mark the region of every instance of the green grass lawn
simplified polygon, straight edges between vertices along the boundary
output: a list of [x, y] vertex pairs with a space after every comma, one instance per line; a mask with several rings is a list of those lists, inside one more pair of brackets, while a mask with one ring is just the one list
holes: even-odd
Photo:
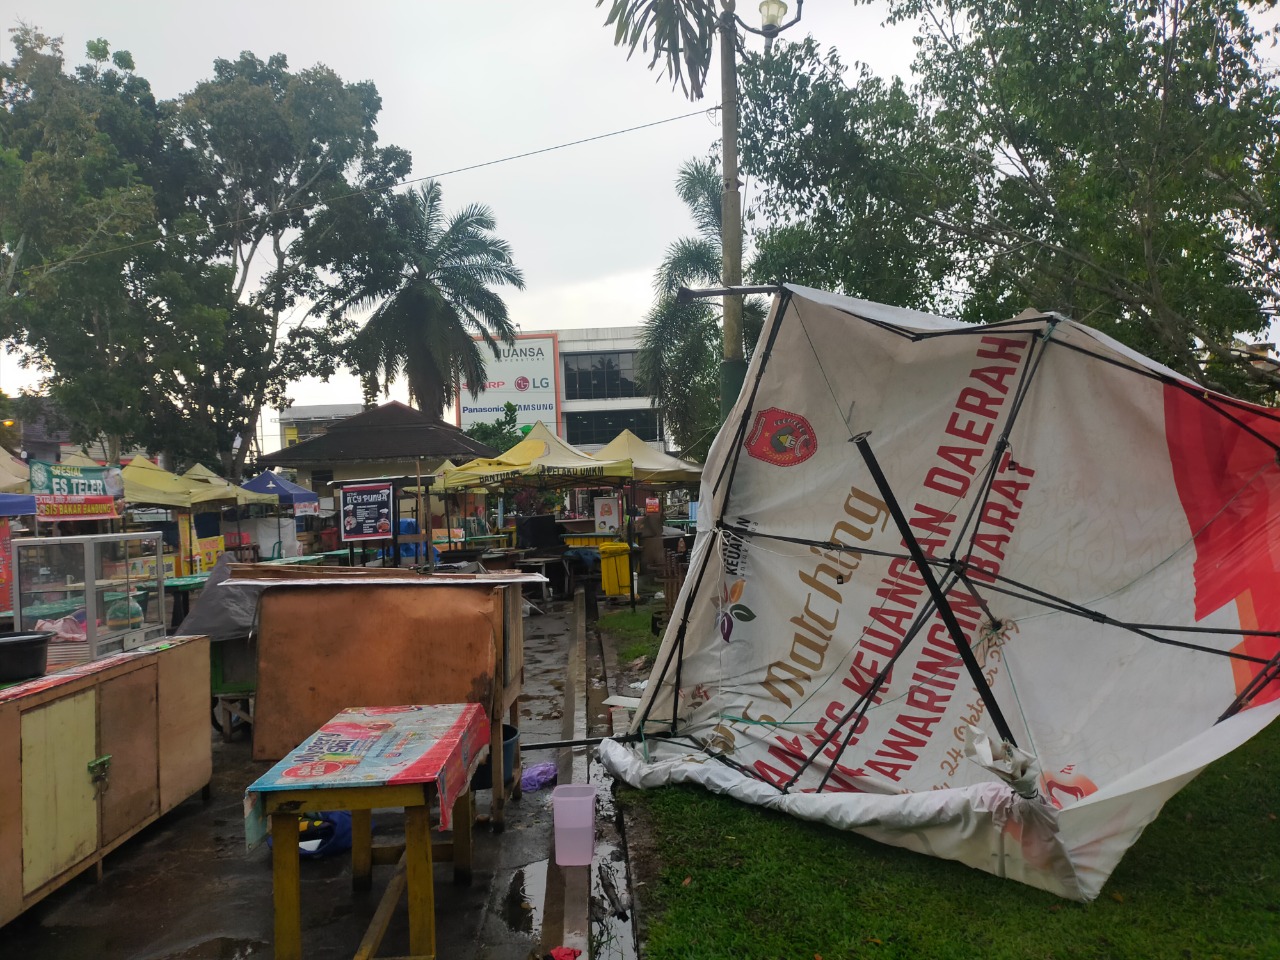
[[660, 645], [661, 637], [651, 633], [651, 619], [653, 612], [662, 610], [662, 604], [638, 604], [635, 613], [628, 607], [600, 615], [598, 622], [599, 629], [613, 636], [617, 640], [618, 658], [623, 665], [644, 657], [652, 664]]
[[1276, 725], [1214, 765], [1172, 800], [1122, 861], [1096, 902], [1082, 905], [960, 865], [881, 845], [855, 835], [769, 813], [695, 788], [671, 787], [648, 791], [619, 790], [620, 801], [653, 829], [660, 874], [638, 890], [638, 898], [649, 928], [645, 959], [694, 958], [698, 960], [890, 958], [897, 960], [1140, 960], [1280, 957], [1280, 725]]

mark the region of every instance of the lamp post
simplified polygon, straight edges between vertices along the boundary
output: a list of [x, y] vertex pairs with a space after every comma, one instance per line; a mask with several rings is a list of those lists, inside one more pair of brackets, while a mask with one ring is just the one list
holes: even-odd
[[[765, 49], [768, 54], [776, 35], [800, 20], [804, 0], [797, 0], [797, 14], [790, 22], [782, 23], [788, 8], [784, 0], [764, 0], [759, 6], [763, 27], [758, 29], [749, 26], [735, 15], [736, 0], [722, 0], [720, 57], [721, 61], [722, 162], [723, 185], [721, 198], [722, 282], [725, 288], [741, 287], [742, 281], [742, 244], [741, 201], [738, 186], [738, 148], [739, 122], [736, 59], [738, 27], [765, 37]], [[720, 414], [723, 422], [736, 400], [745, 378], [746, 364], [743, 347], [742, 296], [736, 293], [725, 293], [722, 300], [723, 356], [720, 371]]]

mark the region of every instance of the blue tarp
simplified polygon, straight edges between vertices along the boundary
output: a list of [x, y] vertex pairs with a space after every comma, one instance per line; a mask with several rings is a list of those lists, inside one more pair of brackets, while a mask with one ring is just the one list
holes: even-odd
[[0, 516], [24, 516], [36, 514], [36, 505], [34, 496], [26, 495], [0, 493]]
[[301, 502], [318, 502], [318, 495], [276, 474], [266, 471], [243, 483], [242, 487], [253, 492], [278, 495], [281, 505], [291, 505]]

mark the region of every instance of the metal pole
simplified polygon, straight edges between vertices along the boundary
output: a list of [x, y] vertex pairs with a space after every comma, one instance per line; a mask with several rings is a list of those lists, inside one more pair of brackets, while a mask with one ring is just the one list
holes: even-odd
[[935, 578], [933, 571], [868, 443], [868, 433], [861, 433], [853, 440], [893, 518], [905, 545], [937, 607], [938, 612], [1000, 737], [1013, 746], [1017, 745], [1003, 713], [990, 688], [961, 628], [948, 599]]
[[[737, 31], [735, 17], [735, 0], [722, 0], [723, 11], [720, 21], [722, 140], [722, 168], [723, 184], [721, 202], [722, 280], [725, 287], [741, 286], [742, 231], [740, 195], [738, 187], [738, 90], [736, 66]], [[722, 298], [723, 356], [720, 372], [720, 412], [722, 421], [727, 417], [741, 390], [745, 377], [746, 364], [744, 359], [742, 320], [742, 299], [740, 295], [726, 293]]]

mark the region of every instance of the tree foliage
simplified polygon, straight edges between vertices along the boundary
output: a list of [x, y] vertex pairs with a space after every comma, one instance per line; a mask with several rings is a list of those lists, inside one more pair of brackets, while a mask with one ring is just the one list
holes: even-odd
[[[677, 240], [670, 245], [654, 277], [655, 300], [642, 328], [637, 363], [638, 380], [661, 412], [667, 431], [685, 456], [702, 459], [719, 425], [719, 369], [723, 344], [718, 302], [699, 299], [684, 303], [676, 298], [681, 287], [717, 286], [720, 282], [721, 258], [720, 178], [712, 161], [697, 159], [682, 164], [676, 182], [677, 194], [690, 210], [698, 235]], [[758, 340], [766, 309], [760, 298], [747, 298], [744, 304], [744, 335], [748, 357]]]
[[460, 383], [476, 398], [486, 382], [483, 346], [496, 357], [500, 344], [514, 345], [515, 331], [504, 300], [493, 288], [501, 286], [524, 287], [523, 274], [515, 264], [509, 244], [495, 235], [496, 221], [490, 208], [474, 203], [450, 215], [445, 214], [440, 184], [430, 180], [419, 189], [394, 198], [387, 209], [375, 247], [381, 254], [378, 263], [368, 263], [325, 302], [333, 313], [376, 307], [349, 345], [350, 364], [361, 373], [368, 402], [401, 374], [406, 378], [411, 398], [424, 413], [438, 417], [457, 395]]
[[495, 421], [475, 423], [464, 431], [469, 436], [487, 445], [500, 452], [504, 452], [522, 440], [523, 436], [518, 425], [518, 408], [514, 403], [506, 402], [503, 408], [503, 415]]
[[64, 406], [77, 440], [106, 436], [113, 447], [136, 443], [186, 461], [220, 459], [225, 474], [239, 476], [264, 405], [284, 406], [287, 383], [305, 374], [325, 376], [336, 369], [352, 325], [343, 315], [312, 315], [307, 308], [375, 257], [390, 253], [377, 223], [390, 204], [390, 188], [410, 172], [410, 155], [396, 147], [380, 147], [374, 130], [381, 103], [372, 83], [347, 84], [325, 66], [292, 72], [283, 54], [262, 60], [249, 53], [213, 63], [213, 76], [178, 101], [157, 102], [128, 54], [99, 39], [88, 44], [86, 65], [67, 71], [60, 42], [24, 25], [14, 31], [15, 58], [0, 71], [0, 285], [0, 333], [18, 343], [26, 363], [42, 371], [44, 388]]
[[701, 99], [713, 52], [713, 39], [719, 23], [715, 0], [597, 0], [597, 7], [611, 3], [605, 26], [615, 27], [614, 45], [627, 47], [629, 59], [639, 49], [650, 56], [649, 69], [660, 65], [674, 85], [679, 85], [690, 100]]
[[1207, 0], [1157, 0], [1139, 5], [1086, 0], [1065, 4], [1031, 4], [1009, 0], [894, 0], [892, 16], [921, 19], [914, 88], [878, 80], [861, 68], [852, 81], [835, 54], [821, 56], [812, 42], [783, 47], [772, 60], [751, 59], [746, 66], [743, 157], [765, 196], [757, 269], [907, 306], [949, 306], [972, 321], [1003, 319], [1030, 305], [1085, 321], [1189, 376], [1260, 399], [1276, 391], [1280, 379], [1243, 358], [1236, 339], [1260, 336], [1280, 304], [1280, 251], [1276, 209], [1280, 196], [1280, 88], [1259, 54], [1261, 38], [1246, 14], [1252, 4]]

